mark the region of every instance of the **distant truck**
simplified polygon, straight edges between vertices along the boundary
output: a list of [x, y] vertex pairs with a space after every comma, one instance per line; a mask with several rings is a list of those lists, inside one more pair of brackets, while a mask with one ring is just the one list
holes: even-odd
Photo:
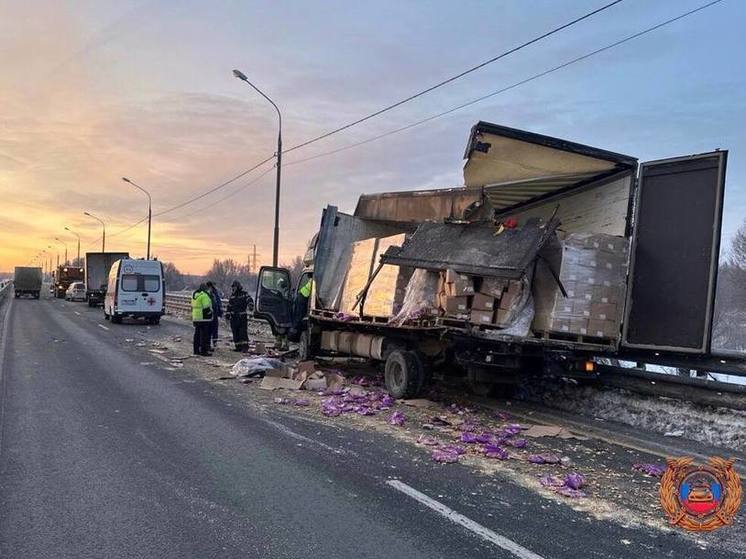
[[107, 289], [108, 277], [113, 263], [120, 259], [129, 259], [129, 253], [125, 252], [87, 252], [85, 260], [85, 274], [86, 300], [89, 307], [94, 307], [103, 305]]
[[84, 280], [84, 268], [70, 265], [60, 265], [55, 272], [54, 283], [54, 296], [57, 298], [64, 298], [67, 290], [71, 283]]
[[39, 299], [42, 282], [42, 269], [39, 267], [16, 267], [14, 277], [14, 294], [17, 299], [23, 295], [29, 295], [35, 299]]

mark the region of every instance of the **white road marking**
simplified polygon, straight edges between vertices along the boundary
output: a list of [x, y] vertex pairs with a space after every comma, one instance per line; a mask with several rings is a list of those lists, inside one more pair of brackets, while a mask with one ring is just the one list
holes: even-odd
[[343, 449], [335, 448], [320, 441], [310, 438], [291, 430], [286, 426], [281, 423], [270, 420], [267, 420], [268, 423], [283, 433], [297, 440], [303, 441], [320, 447], [335, 454], [346, 454], [350, 452]]
[[97, 324], [97, 326], [103, 329], [108, 331], [109, 329], [109, 328], [101, 324]]
[[80, 313], [78, 311], [74, 311], [74, 314], [78, 315], [79, 317], [80, 315]]
[[543, 557], [527, 549], [507, 538], [487, 528], [451, 509], [445, 505], [431, 498], [399, 480], [387, 480], [387, 484], [438, 513], [447, 519], [469, 530], [483, 539], [488, 541], [509, 552], [520, 559], [543, 559]]

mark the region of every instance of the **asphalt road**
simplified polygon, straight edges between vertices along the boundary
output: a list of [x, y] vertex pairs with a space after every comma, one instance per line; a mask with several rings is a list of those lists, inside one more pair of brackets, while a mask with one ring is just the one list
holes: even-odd
[[[54, 299], [5, 301], [0, 308], [1, 339], [0, 346], [0, 558], [178, 558], [244, 557], [291, 558], [423, 558], [510, 557], [531, 558], [598, 557], [727, 557], [715, 549], [703, 550], [691, 537], [644, 528], [625, 528], [544, 498], [503, 478], [477, 475], [458, 465], [443, 466], [411, 459], [411, 447], [380, 434], [312, 423], [236, 401], [226, 392], [183, 371], [174, 373], [148, 359], [145, 350], [121, 342], [146, 327], [104, 323], [101, 311]], [[159, 328], [185, 334], [186, 329], [164, 322]]]

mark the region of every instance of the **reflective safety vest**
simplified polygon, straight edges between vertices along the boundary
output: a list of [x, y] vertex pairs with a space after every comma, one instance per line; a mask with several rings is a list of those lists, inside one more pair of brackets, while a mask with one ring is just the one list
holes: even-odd
[[309, 298], [311, 294], [313, 285], [313, 279], [309, 278], [307, 282], [298, 290], [299, 294], [306, 298]]
[[[192, 314], [192, 322], [208, 322], [212, 320], [212, 302], [209, 295], [205, 291], [198, 290], [193, 294], [191, 302]], [[209, 312], [205, 313], [205, 310], [209, 310]], [[209, 315], [205, 318], [205, 314]]]

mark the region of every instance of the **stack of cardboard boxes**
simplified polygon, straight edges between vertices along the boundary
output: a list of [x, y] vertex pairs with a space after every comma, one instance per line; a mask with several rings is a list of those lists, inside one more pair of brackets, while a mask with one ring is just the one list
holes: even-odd
[[474, 324], [493, 325], [505, 327], [511, 323], [517, 312], [523, 291], [523, 282], [516, 280], [509, 280], [493, 277], [476, 277], [458, 273], [452, 270], [441, 273], [438, 300], [439, 306], [443, 315], [449, 318], [468, 321]]
[[535, 315], [533, 329], [538, 332], [551, 332], [590, 336], [618, 340], [626, 288], [626, 278], [629, 246], [628, 239], [604, 234], [571, 234], [562, 242], [560, 252], [548, 260], [555, 270], [559, 269], [559, 277], [567, 293], [567, 297], [563, 296], [554, 279], [548, 276], [547, 271], [538, 267], [534, 283]]

